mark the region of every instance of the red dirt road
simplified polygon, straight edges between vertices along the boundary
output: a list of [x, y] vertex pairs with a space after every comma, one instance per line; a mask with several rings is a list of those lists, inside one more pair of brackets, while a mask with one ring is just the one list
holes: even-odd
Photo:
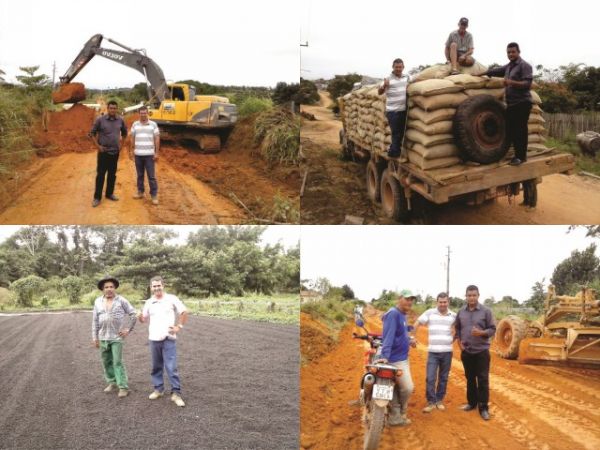
[[0, 367], [2, 407], [0, 411], [0, 449], [96, 449], [119, 448], [142, 449], [159, 448], [298, 449], [298, 327], [264, 323], [192, 317], [178, 340], [178, 364], [186, 408], [177, 408], [167, 396], [155, 401], [146, 398], [152, 390], [146, 325], [138, 323], [133, 333], [125, 340], [124, 359], [129, 378], [130, 395], [123, 399], [102, 392], [104, 383], [98, 350], [91, 346], [90, 313], [0, 317]]
[[[346, 215], [362, 216], [368, 224], [389, 224], [396, 223], [384, 217], [380, 207], [370, 202], [366, 194], [365, 181], [365, 164], [339, 160], [340, 149], [339, 134], [342, 124], [327, 107], [330, 102], [327, 94], [321, 93], [321, 105], [303, 106], [303, 110], [316, 115], [317, 121], [303, 120], [301, 139], [309, 171], [302, 203], [302, 224], [342, 224]], [[433, 206], [429, 222], [436, 224], [587, 224], [600, 223], [600, 180], [575, 175], [569, 176], [557, 174], [542, 178], [543, 182], [538, 185], [538, 206], [532, 211], [518, 205], [522, 199], [509, 203], [506, 197], [477, 206], [470, 206], [458, 203]]]
[[[466, 413], [457, 408], [466, 401], [466, 384], [459, 352], [455, 349], [445, 402], [448, 410], [427, 414], [420, 412], [425, 405], [425, 368], [427, 356], [426, 338], [428, 330], [420, 329], [418, 349], [411, 349], [410, 362], [415, 391], [410, 399], [408, 414], [413, 423], [407, 427], [385, 428], [379, 449], [483, 449], [600, 449], [600, 431], [597, 425], [600, 420], [600, 371], [594, 370], [521, 365], [492, 355], [490, 378], [490, 411], [492, 419], [485, 423], [475, 411]], [[301, 448], [306, 449], [362, 449], [363, 429], [361, 425], [361, 407], [348, 404], [357, 399], [362, 371], [363, 352], [362, 341], [352, 339], [353, 324], [349, 324], [341, 331], [339, 343], [320, 358], [301, 368]], [[370, 330], [375, 331], [380, 324], [378, 317], [373, 316], [367, 319]], [[301, 350], [306, 346], [302, 337]]]

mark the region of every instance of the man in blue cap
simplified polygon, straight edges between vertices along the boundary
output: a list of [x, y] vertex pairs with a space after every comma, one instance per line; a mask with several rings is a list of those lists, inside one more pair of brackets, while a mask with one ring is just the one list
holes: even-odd
[[397, 305], [389, 309], [383, 316], [383, 340], [381, 348], [382, 362], [391, 364], [401, 369], [402, 374], [398, 381], [398, 389], [394, 390], [391, 413], [388, 419], [388, 425], [397, 426], [409, 425], [411, 421], [407, 416], [407, 409], [409, 397], [414, 392], [414, 384], [412, 380], [408, 358], [409, 346], [416, 347], [416, 340], [410, 336], [407, 316], [411, 309], [415, 296], [410, 290], [403, 290], [399, 293]]

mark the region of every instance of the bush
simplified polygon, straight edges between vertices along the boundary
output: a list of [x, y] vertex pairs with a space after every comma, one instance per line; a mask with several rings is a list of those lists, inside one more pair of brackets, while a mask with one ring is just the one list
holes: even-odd
[[83, 280], [76, 276], [70, 275], [63, 279], [61, 284], [69, 299], [69, 304], [76, 304], [80, 302], [84, 284]]
[[266, 160], [272, 163], [294, 164], [299, 164], [300, 134], [300, 120], [289, 111], [282, 108], [274, 108], [259, 115], [255, 123], [255, 143], [261, 143], [261, 151]]
[[42, 293], [44, 289], [45, 280], [42, 278], [35, 275], [32, 275], [19, 279], [13, 282], [10, 287], [13, 291], [17, 293], [17, 305], [25, 307], [32, 307], [34, 298]]
[[253, 114], [262, 112], [267, 111], [273, 108], [273, 103], [270, 99], [254, 97], [255, 96], [247, 96], [238, 106], [238, 113], [240, 117], [245, 117]]

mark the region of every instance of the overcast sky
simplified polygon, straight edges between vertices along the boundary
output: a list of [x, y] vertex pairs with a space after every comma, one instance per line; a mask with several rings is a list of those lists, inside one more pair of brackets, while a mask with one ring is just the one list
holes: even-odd
[[598, 2], [583, 0], [515, 0], [495, 1], [464, 0], [457, 2], [436, 0], [418, 1], [347, 0], [343, 2], [304, 0], [301, 4], [301, 42], [308, 42], [309, 47], [302, 47], [302, 77], [313, 79], [354, 72], [381, 78], [390, 72], [393, 59], [400, 56], [408, 68], [445, 62], [444, 45], [449, 33], [457, 28], [459, 17], [467, 17], [470, 21], [468, 29], [474, 36], [475, 58], [485, 64], [507, 62], [505, 50], [507, 43], [514, 41], [520, 44], [522, 57], [534, 66], [540, 64], [550, 69], [570, 63], [582, 63], [593, 66], [600, 66], [600, 27], [598, 23], [600, 8]]
[[[279, 242], [287, 248], [296, 246], [300, 238], [300, 226], [294, 225], [282, 225], [278, 226], [268, 226], [262, 236], [261, 242], [264, 244], [274, 244]], [[171, 229], [178, 233], [180, 236], [173, 241], [176, 243], [184, 244], [189, 233], [196, 231], [203, 226], [191, 225], [181, 225], [179, 226], [158, 226], [158, 227]], [[0, 225], [0, 243], [15, 233], [22, 226], [18, 225]]]
[[493, 295], [498, 301], [506, 294], [523, 301], [530, 298], [532, 284], [545, 278], [547, 285], [555, 267], [576, 249], [582, 250], [599, 240], [585, 237], [585, 229], [579, 228], [567, 234], [568, 226], [374, 226], [303, 226], [301, 232], [301, 279], [328, 278], [335, 287], [348, 284], [359, 298], [368, 301], [379, 296], [383, 289], [394, 290], [409, 289], [418, 294], [435, 296], [446, 289], [446, 247], [450, 245], [450, 295], [464, 298], [465, 287], [470, 284], [478, 285], [482, 300]]
[[[40, 65], [40, 71], [52, 76], [52, 62], [56, 61], [57, 77], [63, 74], [91, 36], [101, 34], [135, 49], [144, 48], [149, 56], [161, 67], [168, 81], [194, 79], [212, 84], [233, 85], [274, 86], [278, 81], [297, 82], [299, 71], [299, 55], [297, 3], [272, 0], [257, 0], [246, 2], [242, 0], [206, 1], [181, 0], [176, 2], [113, 0], [94, 1], [90, 0], [0, 0], [0, 68], [7, 73], [5, 80], [14, 82], [20, 66]], [[98, 56], [93, 59], [75, 79], [91, 88], [126, 87], [144, 81], [142, 74], [131, 69]], [[114, 48], [111, 43], [104, 41], [103, 46]]]

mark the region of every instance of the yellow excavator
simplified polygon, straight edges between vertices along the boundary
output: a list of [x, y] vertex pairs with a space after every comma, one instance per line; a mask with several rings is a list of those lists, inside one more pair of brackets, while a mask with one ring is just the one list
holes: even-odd
[[[149, 99], [148, 103], [150, 118], [158, 124], [163, 138], [170, 139], [195, 141], [204, 153], [215, 153], [221, 150], [221, 145], [230, 133], [237, 120], [237, 107], [225, 97], [210, 95], [196, 95], [194, 86], [181, 83], [167, 83], [162, 69], [149, 57], [143, 49], [133, 49], [100, 34], [96, 34], [89, 39], [66, 72], [60, 79], [59, 90], [53, 94], [54, 103], [76, 102], [85, 99], [85, 93], [83, 85], [78, 88], [70, 83], [94, 56], [98, 55], [134, 69], [142, 73], [146, 79]], [[107, 49], [101, 47], [103, 38], [122, 49]]]

